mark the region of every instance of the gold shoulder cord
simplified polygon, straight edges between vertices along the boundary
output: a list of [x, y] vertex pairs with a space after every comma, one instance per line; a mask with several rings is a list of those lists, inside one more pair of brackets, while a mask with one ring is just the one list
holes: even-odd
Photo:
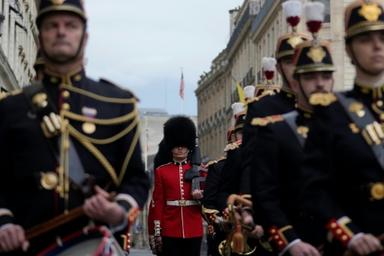
[[[129, 163], [132, 156], [134, 150], [139, 140], [140, 134], [139, 130], [140, 130], [138, 126], [136, 130], [136, 131], [129, 149], [127, 154], [124, 160], [124, 163], [123, 163], [119, 178], [119, 184], [123, 183], [122, 182], [127, 169], [127, 167]], [[138, 124], [138, 120], [137, 118], [137, 122]]]
[[123, 123], [133, 119], [137, 117], [138, 114], [136, 108], [135, 106], [133, 111], [127, 114], [120, 117], [109, 119], [99, 119], [91, 118], [84, 116], [71, 112], [64, 110], [63, 109], [63, 113], [64, 117], [67, 117], [72, 120], [83, 122], [88, 122], [93, 123], [99, 125], [115, 125]]
[[66, 85], [68, 84], [64, 84], [60, 86], [67, 90], [83, 95], [96, 100], [109, 103], [122, 104], [133, 104], [137, 102], [138, 101], [134, 98], [116, 98], [108, 97], [96, 94], [79, 88], [74, 86]]
[[[139, 120], [137, 115], [136, 117], [128, 127], [121, 132], [109, 138], [105, 139], [97, 139], [91, 138], [80, 133], [73, 127], [69, 125], [69, 133], [94, 155], [95, 158], [99, 161], [109, 174], [113, 181], [116, 186], [120, 185], [125, 174], [128, 164], [139, 139], [139, 131], [138, 126]], [[94, 144], [99, 145], [103, 145], [112, 143], [125, 136], [135, 128], [136, 128], [135, 134], [128, 150], [127, 156], [125, 157], [120, 174], [118, 179], [116, 171], [107, 159], [97, 148]]]
[[116, 134], [111, 137], [103, 139], [98, 139], [92, 138], [83, 134], [74, 128], [73, 126], [69, 125], [69, 130], [71, 135], [81, 140], [85, 140], [98, 145], [104, 145], [112, 143], [118, 140], [126, 135], [134, 129], [137, 125], [140, 119], [136, 118], [129, 124], [131, 125], [128, 126], [120, 132]]
[[[113, 182], [116, 186], [120, 185], [126, 172], [126, 169], [132, 156], [134, 150], [139, 140], [139, 135], [140, 135], [138, 127], [139, 120], [138, 113], [136, 106], [136, 99], [132, 98], [128, 99], [118, 98], [112, 98], [99, 95], [68, 85], [62, 85], [62, 87], [66, 89], [94, 99], [103, 102], [119, 104], [133, 104], [134, 107], [132, 111], [126, 115], [115, 118], [107, 119], [95, 119], [80, 115], [69, 111], [63, 110], [61, 112], [61, 117], [63, 122], [67, 121], [67, 124], [63, 130], [63, 134], [68, 134], [68, 137], [62, 136], [64, 141], [65, 140], [69, 142], [69, 135], [77, 140], [96, 158], [109, 174]], [[134, 136], [127, 153], [126, 157], [125, 157], [119, 177], [118, 176], [115, 170], [106, 157], [95, 145], [104, 145], [112, 143], [122, 138], [136, 128]], [[81, 122], [89, 122], [98, 125], [102, 125], [109, 126], [122, 124], [132, 120], [132, 121], [126, 128], [114, 135], [108, 138], [98, 139], [92, 138], [83, 134], [70, 125], [68, 120], [73, 120]], [[65, 178], [68, 171], [68, 156], [68, 149], [66, 150], [62, 147], [60, 161], [62, 172], [59, 174], [63, 181], [64, 187], [68, 186]]]

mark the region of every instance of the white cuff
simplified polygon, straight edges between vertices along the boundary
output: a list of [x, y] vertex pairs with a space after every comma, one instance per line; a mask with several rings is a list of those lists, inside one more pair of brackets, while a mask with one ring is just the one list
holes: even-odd
[[350, 248], [350, 244], [357, 239], [365, 234], [366, 233], [361, 232], [359, 233], [358, 233], [351, 238], [347, 245], [347, 248]]
[[12, 212], [8, 209], [4, 208], [0, 208], [0, 216], [6, 216], [4, 215], [9, 216], [13, 217], [13, 216]]
[[[119, 224], [114, 226], [110, 226], [110, 229], [112, 233], [115, 233], [120, 231], [127, 227], [128, 223], [128, 218], [126, 215], [123, 219], [123, 221]], [[124, 208], [120, 206], [124, 211], [126, 210]]]
[[292, 246], [302, 241], [300, 240], [302, 239], [296, 239], [294, 240], [287, 245], [281, 253], [279, 253], [279, 256], [281, 256], [285, 254]]
[[133, 208], [138, 208], [138, 204], [137, 202], [131, 195], [127, 194], [118, 194], [115, 200], [118, 201], [120, 200], [128, 202], [131, 206]]

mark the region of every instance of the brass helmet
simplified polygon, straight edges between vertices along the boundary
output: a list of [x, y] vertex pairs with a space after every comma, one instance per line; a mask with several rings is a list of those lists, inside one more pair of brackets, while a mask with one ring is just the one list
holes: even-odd
[[284, 15], [288, 24], [291, 28], [292, 31], [281, 36], [279, 38], [277, 43], [275, 56], [278, 61], [282, 58], [289, 56], [293, 56], [295, 51], [295, 47], [299, 44], [305, 41], [310, 40], [310, 36], [306, 34], [300, 33], [297, 32], [297, 26], [300, 22], [302, 13], [302, 5], [301, 1], [297, 0], [290, 0], [282, 3], [283, 11]]
[[36, 21], [37, 26], [40, 27], [41, 22], [43, 18], [45, 15], [57, 12], [65, 12], [74, 14], [79, 16], [84, 22], [85, 23], [87, 22], [87, 18], [85, 12], [82, 0], [41, 0]]
[[296, 47], [296, 51], [297, 51], [293, 62], [295, 65], [295, 69], [294, 74], [296, 75], [305, 73], [316, 72], [328, 71], [332, 72], [335, 71], [335, 68], [331, 54], [330, 47], [330, 42], [323, 40], [315, 44], [311, 41], [309, 42], [305, 42]]
[[380, 0], [359, 0], [353, 2], [346, 7], [345, 14], [345, 36], [346, 40], [350, 39], [355, 36], [363, 33], [373, 31], [384, 30], [384, 8], [383, 10], [384, 1]]
[[324, 5], [320, 2], [312, 2], [306, 4], [306, 8], [307, 24], [308, 29], [312, 34], [314, 39], [313, 40], [302, 43], [296, 47], [296, 51], [295, 56], [293, 61], [296, 67], [294, 73], [295, 76], [299, 74], [314, 72], [320, 72], [327, 71], [331, 72], [335, 71], [335, 68], [331, 54], [329, 42], [318, 38], [318, 34], [321, 28], [322, 23], [324, 19]]

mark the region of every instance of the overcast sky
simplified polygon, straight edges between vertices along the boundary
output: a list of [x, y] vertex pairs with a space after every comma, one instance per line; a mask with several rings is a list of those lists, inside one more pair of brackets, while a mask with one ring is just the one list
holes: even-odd
[[[116, 0], [110, 1], [100, 0], [85, 1], [89, 22], [90, 37], [87, 52], [87, 69], [88, 75], [94, 78], [105, 77], [133, 91], [141, 100], [140, 107], [145, 108], [164, 108], [171, 114], [178, 114], [183, 113], [193, 115], [197, 114], [196, 98], [194, 92], [197, 86], [197, 82], [203, 71], [208, 71], [212, 61], [220, 51], [224, 49], [229, 39], [229, 16], [228, 11], [242, 4], [243, 0]], [[184, 71], [185, 91], [185, 99], [184, 104], [178, 95], [181, 67]]]

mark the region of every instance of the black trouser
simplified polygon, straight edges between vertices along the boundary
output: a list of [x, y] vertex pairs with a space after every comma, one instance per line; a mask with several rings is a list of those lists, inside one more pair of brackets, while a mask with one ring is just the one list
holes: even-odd
[[226, 239], [226, 234], [217, 228], [215, 235], [207, 235], [208, 249], [208, 256], [220, 256], [219, 250], [218, 249], [219, 245], [222, 241]]
[[171, 256], [200, 256], [200, 249], [201, 245], [202, 237], [192, 238], [180, 238], [162, 237], [162, 241], [163, 245], [162, 255]]

